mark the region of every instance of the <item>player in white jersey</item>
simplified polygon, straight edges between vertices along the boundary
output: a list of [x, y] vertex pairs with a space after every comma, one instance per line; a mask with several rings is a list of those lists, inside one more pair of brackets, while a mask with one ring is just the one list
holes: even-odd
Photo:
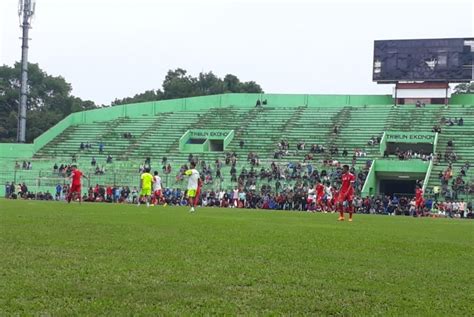
[[159, 204], [161, 202], [162, 196], [162, 191], [161, 178], [156, 170], [155, 172], [154, 170], [153, 183], [153, 199], [152, 203], [155, 205]]
[[190, 212], [194, 212], [196, 208], [194, 208], [197, 204], [198, 203], [201, 185], [201, 181], [199, 172], [197, 171], [195, 167], [196, 164], [193, 160], [190, 164], [191, 169], [188, 170], [184, 172], [184, 175], [189, 176], [188, 181], [187, 191], [187, 195], [189, 200], [189, 204], [191, 207]]
[[239, 190], [236, 186], [234, 190], [233, 189], [232, 199], [232, 203], [231, 208], [236, 208], [238, 205]]
[[315, 190], [313, 187], [309, 187], [308, 189], [307, 200], [307, 211], [309, 212], [313, 212], [315, 211], [315, 207], [314, 203], [316, 200]]
[[332, 208], [333, 207], [332, 204], [333, 194], [332, 189], [329, 182], [328, 182], [325, 187], [324, 190], [325, 194], [324, 196], [324, 200], [326, 204], [326, 211], [333, 211]]

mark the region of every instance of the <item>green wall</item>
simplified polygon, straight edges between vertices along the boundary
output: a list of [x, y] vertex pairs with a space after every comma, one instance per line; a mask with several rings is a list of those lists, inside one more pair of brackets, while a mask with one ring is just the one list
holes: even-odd
[[429, 162], [425, 162], [421, 160], [417, 159], [409, 160], [403, 160], [405, 161], [395, 159], [391, 160], [378, 159], [376, 161], [375, 172], [389, 172], [400, 173], [398, 172], [407, 173], [426, 173], [429, 166]]
[[364, 197], [375, 195], [376, 183], [375, 167], [377, 160], [374, 160], [367, 176], [363, 187], [361, 192], [361, 196]]
[[34, 144], [27, 144], [5, 143], [0, 143], [0, 157], [7, 158], [16, 158], [20, 159], [25, 158], [31, 158], [35, 152], [34, 148]]
[[461, 94], [459, 95], [452, 95], [450, 99], [450, 104], [455, 104], [474, 105], [474, 94]]

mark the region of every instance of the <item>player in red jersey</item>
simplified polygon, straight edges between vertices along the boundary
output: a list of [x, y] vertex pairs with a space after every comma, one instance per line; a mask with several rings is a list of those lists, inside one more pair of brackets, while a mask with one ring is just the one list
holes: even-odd
[[72, 179], [71, 184], [67, 198], [68, 203], [70, 203], [73, 198], [74, 195], [75, 197], [77, 193], [78, 194], [80, 203], [82, 202], [81, 183], [81, 177], [87, 178], [77, 167], [76, 165], [72, 165], [71, 168], [71, 174], [69, 178]]
[[200, 199], [201, 191], [203, 184], [203, 183], [200, 177], [198, 180], [198, 187], [197, 187], [195, 199], [194, 198], [193, 205], [195, 207], [197, 207], [198, 204]]
[[352, 221], [353, 209], [352, 201], [353, 201], [354, 190], [353, 185], [355, 181], [355, 176], [349, 172], [349, 165], [343, 165], [342, 182], [341, 189], [340, 187], [338, 198], [338, 205], [340, 216], [338, 220], [343, 222], [344, 218], [344, 203], [347, 202], [347, 209], [349, 213], [349, 221]]
[[317, 184], [315, 188], [316, 194], [316, 198], [317, 206], [319, 206], [320, 210], [323, 211], [324, 211], [324, 204], [323, 200], [324, 196], [324, 185], [319, 181], [317, 181]]
[[415, 199], [417, 216], [418, 216], [423, 213], [424, 204], [423, 191], [423, 190], [420, 185], [417, 185], [416, 188], [416, 194]]
[[338, 201], [339, 191], [334, 187], [332, 187], [332, 199], [330, 203], [331, 203], [331, 210], [334, 207], [333, 211], [337, 211], [337, 207]]

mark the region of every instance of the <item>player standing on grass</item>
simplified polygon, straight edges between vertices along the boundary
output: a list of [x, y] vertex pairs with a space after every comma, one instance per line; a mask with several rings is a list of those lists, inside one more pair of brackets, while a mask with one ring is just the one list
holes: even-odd
[[417, 216], [419, 216], [423, 214], [424, 202], [423, 194], [423, 190], [420, 185], [417, 185], [416, 188], [416, 202], [416, 210]]
[[140, 189], [141, 187], [140, 195], [137, 206], [140, 206], [141, 201], [144, 199], [148, 208], [150, 205], [150, 200], [152, 188], [153, 179], [153, 175], [150, 174], [150, 168], [146, 168], [144, 172], [141, 176]]
[[199, 198], [201, 184], [200, 175], [198, 171], [196, 169], [196, 164], [193, 160], [190, 164], [191, 169], [187, 170], [183, 174], [189, 177], [188, 179], [187, 194], [189, 202], [190, 208], [189, 212], [195, 212], [195, 208], [198, 202]]
[[[81, 184], [81, 177], [87, 178], [77, 167], [76, 165], [72, 165], [71, 168], [71, 174], [69, 178], [72, 179], [71, 184], [67, 198], [68, 203], [70, 203], [73, 198], [76, 194], [78, 194], [79, 198], [79, 203], [83, 202], [82, 201]], [[74, 197], [74, 199], [76, 199], [76, 197]]]
[[352, 203], [354, 194], [354, 190], [353, 185], [355, 181], [355, 176], [349, 172], [349, 165], [343, 165], [342, 182], [341, 188], [340, 188], [338, 196], [338, 206], [340, 215], [338, 221], [344, 221], [344, 204], [347, 203], [347, 209], [349, 213], [349, 221], [352, 222], [353, 209], [353, 205]]
[[153, 204], [155, 205], [160, 203], [162, 194], [161, 193], [162, 189], [161, 184], [161, 177], [159, 176], [157, 171], [154, 172], [153, 181], [153, 193], [154, 191]]
[[326, 211], [333, 212], [334, 212], [333, 207], [332, 201], [333, 199], [333, 190], [329, 182], [328, 181], [325, 187], [324, 186], [325, 194], [324, 198], [326, 207]]
[[315, 188], [316, 194], [317, 207], [319, 207], [321, 212], [325, 211], [323, 200], [324, 196], [324, 185], [319, 181], [317, 181], [317, 184]]

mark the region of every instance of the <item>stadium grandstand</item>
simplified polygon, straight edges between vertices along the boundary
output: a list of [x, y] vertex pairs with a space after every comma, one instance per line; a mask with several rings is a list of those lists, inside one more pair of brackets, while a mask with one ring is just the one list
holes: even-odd
[[343, 164], [349, 164], [357, 175], [356, 190], [361, 197], [389, 194], [413, 195], [416, 182], [421, 183], [427, 196], [435, 195], [439, 200], [456, 195], [456, 199], [472, 200], [474, 174], [468, 165], [474, 162], [474, 95], [452, 95], [448, 104], [414, 104], [394, 105], [392, 95], [302, 95], [266, 94], [224, 94], [117, 106], [71, 114], [30, 144], [0, 144], [2, 173], [0, 178], [3, 183], [26, 183], [33, 192], [53, 192], [56, 184], [65, 184], [64, 172], [67, 165], [75, 163], [89, 176], [87, 187], [106, 186], [138, 187], [141, 168], [147, 165], [160, 172], [165, 188], [183, 188], [182, 169], [191, 159], [197, 161], [206, 189], [231, 189], [237, 186], [260, 190], [264, 185], [271, 189], [298, 185], [313, 186], [316, 179], [311, 175], [325, 171], [330, 182], [337, 182], [337, 169]]

